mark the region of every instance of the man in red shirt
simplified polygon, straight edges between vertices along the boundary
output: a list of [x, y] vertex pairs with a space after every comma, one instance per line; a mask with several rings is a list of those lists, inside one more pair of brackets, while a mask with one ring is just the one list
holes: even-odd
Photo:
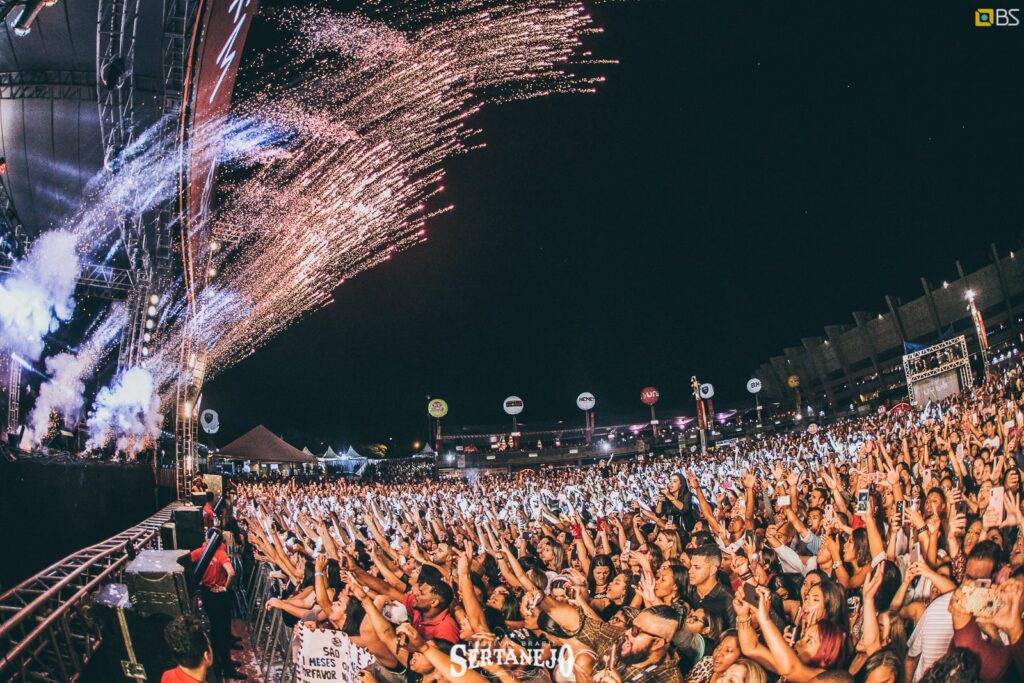
[[412, 590], [403, 596], [402, 601], [411, 615], [414, 628], [426, 639], [441, 639], [454, 643], [459, 642], [459, 626], [448, 610], [454, 596], [452, 588], [442, 580], [429, 577], [413, 585]]
[[213, 492], [207, 491], [206, 494], [206, 502], [202, 510], [203, 524], [205, 530], [215, 525], [217, 517], [213, 504], [214, 496]]
[[179, 616], [168, 624], [164, 632], [165, 641], [177, 666], [163, 673], [160, 683], [205, 683], [207, 670], [213, 665], [214, 658], [212, 649], [199, 619], [191, 616]]
[[245, 676], [235, 670], [235, 665], [230, 656], [233, 637], [231, 630], [231, 598], [227, 590], [235, 574], [233, 567], [220, 538], [215, 535], [201, 547], [192, 551], [190, 556], [193, 564], [197, 564], [210, 543], [218, 544], [216, 549], [199, 582], [201, 599], [210, 621], [210, 636], [215, 662], [223, 679], [244, 680]]

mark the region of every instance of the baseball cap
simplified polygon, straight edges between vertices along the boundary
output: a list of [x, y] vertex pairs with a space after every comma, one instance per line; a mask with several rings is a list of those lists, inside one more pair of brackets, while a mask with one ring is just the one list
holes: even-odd
[[393, 624], [398, 624], [407, 623], [409, 619], [408, 611], [404, 604], [398, 601], [391, 601], [383, 605], [381, 612], [383, 617]]

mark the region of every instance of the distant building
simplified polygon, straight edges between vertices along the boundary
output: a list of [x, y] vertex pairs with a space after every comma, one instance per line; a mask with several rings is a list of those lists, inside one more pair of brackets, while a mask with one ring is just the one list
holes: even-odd
[[976, 304], [985, 322], [991, 359], [1014, 348], [1023, 349], [1021, 334], [1024, 327], [1024, 254], [999, 255], [993, 244], [990, 251], [991, 263], [976, 271], [966, 274], [958, 261], [956, 266], [961, 278], [934, 286], [921, 277], [922, 295], [905, 303], [894, 297], [885, 297], [886, 310], [879, 312], [853, 311], [853, 324], [825, 326], [823, 336], [800, 339], [800, 346], [788, 347], [755, 370], [754, 374], [763, 384], [763, 396], [792, 408], [796, 397], [787, 380], [792, 375], [799, 376], [802, 404], [815, 410], [848, 411], [851, 405], [860, 406], [903, 400], [908, 394], [901, 360], [907, 344], [931, 344], [952, 336], [966, 335], [976, 371], [982, 370], [977, 336], [968, 308], [967, 291], [973, 291]]

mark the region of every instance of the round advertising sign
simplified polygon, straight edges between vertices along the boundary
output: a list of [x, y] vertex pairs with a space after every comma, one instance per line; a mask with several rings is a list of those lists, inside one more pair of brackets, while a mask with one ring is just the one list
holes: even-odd
[[746, 385], [747, 391], [752, 394], [756, 394], [760, 392], [762, 388], [762, 383], [757, 377], [749, 379]]
[[576, 401], [578, 408], [584, 411], [588, 411], [594, 408], [596, 400], [593, 394], [589, 392], [583, 392], [577, 397]]
[[504, 410], [508, 415], [513, 416], [520, 414], [524, 408], [524, 402], [519, 396], [509, 396], [504, 400], [503, 405]]
[[448, 405], [444, 399], [433, 399], [428, 402], [428, 414], [432, 417], [438, 419], [442, 418], [448, 414]]
[[212, 435], [219, 431], [219, 417], [217, 412], [211, 409], [205, 409], [200, 416], [200, 423], [204, 431], [205, 432]]
[[714, 386], [710, 383], [705, 383], [700, 385], [700, 389], [699, 391], [701, 399], [708, 399], [713, 398], [714, 394]]
[[641, 400], [645, 405], [652, 406], [659, 400], [660, 394], [656, 388], [652, 387], [646, 387], [641, 392]]
[[800, 386], [800, 379], [798, 375], [792, 373], [787, 379], [787, 384], [791, 389], [795, 389]]

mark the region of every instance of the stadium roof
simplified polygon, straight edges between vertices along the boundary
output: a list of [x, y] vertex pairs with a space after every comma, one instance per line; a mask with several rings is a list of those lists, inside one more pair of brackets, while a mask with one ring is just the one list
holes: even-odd
[[[27, 35], [17, 36], [11, 26], [20, 14], [19, 8], [10, 14], [0, 30], [0, 156], [6, 157], [7, 167], [3, 179], [9, 189], [21, 221], [31, 234], [59, 224], [78, 204], [88, 181], [103, 167], [103, 152], [96, 82], [98, 0], [67, 0], [42, 9]], [[158, 112], [162, 83], [160, 75], [163, 2], [141, 2], [134, 62], [135, 80], [135, 121], [144, 125]]]

